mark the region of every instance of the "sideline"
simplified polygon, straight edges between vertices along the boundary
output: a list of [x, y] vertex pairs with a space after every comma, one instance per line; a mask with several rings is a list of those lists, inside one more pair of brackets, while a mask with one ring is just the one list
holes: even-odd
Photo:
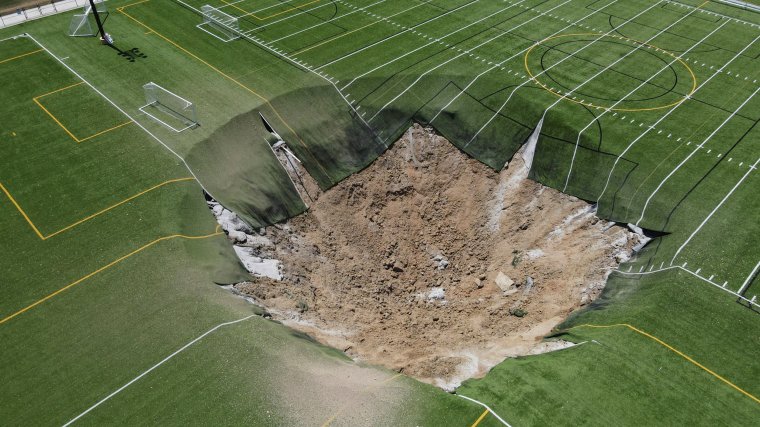
[[196, 338], [148, 369], [137, 376], [119, 388], [81, 413], [64, 424], [63, 427], [67, 427], [111, 398], [125, 389], [129, 386], [177, 355], [205, 337], [222, 327], [232, 325], [249, 319], [257, 315], [253, 314], [234, 321], [222, 323], [214, 327]]
[[[486, 410], [500, 421], [503, 425], [509, 427], [513, 427], [508, 423], [487, 405], [475, 399], [459, 394], [454, 395], [479, 405], [486, 409]], [[480, 422], [478, 421], [474, 425]]]
[[603, 329], [621, 327], [625, 327], [654, 341], [680, 356], [724, 383], [748, 397], [757, 403], [760, 403], [760, 399], [739, 387], [730, 381], [701, 364], [689, 356], [658, 338], [625, 322], [620, 324], [605, 325], [583, 324], [574, 326], [565, 330], [571, 330], [577, 328], [592, 328]]
[[119, 202], [77, 221], [59, 230], [47, 235], [43, 235], [26, 213], [12, 196], [7, 188], [0, 182], [0, 188], [5, 194], [41, 240], [45, 240], [62, 233], [117, 207], [156, 189], [172, 183], [196, 180], [192, 177], [179, 178], [168, 180], [142, 191]]
[[219, 230], [218, 224], [214, 233], [198, 236], [190, 236], [179, 234], [170, 235], [158, 238], [119, 258], [63, 287], [53, 292], [18, 311], [0, 320], [0, 325], [26, 312], [74, 286], [79, 284], [103, 271], [104, 271], [140, 252], [163, 241], [178, 239], [197, 240], [209, 238], [225, 234]]

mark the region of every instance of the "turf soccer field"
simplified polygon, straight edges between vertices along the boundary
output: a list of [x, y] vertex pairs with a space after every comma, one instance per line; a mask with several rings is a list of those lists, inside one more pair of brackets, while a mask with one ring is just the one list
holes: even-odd
[[[88, 424], [460, 425], [613, 424], [750, 424], [760, 416], [760, 330], [759, 184], [756, 169], [760, 160], [760, 14], [712, 1], [598, 0], [108, 0], [107, 30], [116, 38], [114, 48], [66, 35], [73, 11], [0, 30], [0, 365], [0, 420], [9, 425]], [[635, 224], [659, 235], [638, 256], [611, 274], [602, 297], [558, 327], [555, 335], [584, 345], [548, 354], [506, 360], [481, 379], [467, 381], [454, 396], [395, 373], [354, 362], [258, 315], [258, 310], [217, 286], [245, 280], [246, 275], [203, 201], [204, 190], [257, 228], [300, 214], [307, 208], [269, 147], [258, 113], [266, 115], [323, 190], [369, 165], [415, 122], [431, 125], [464, 152], [499, 171], [532, 133], [539, 139], [530, 178], [598, 205], [599, 217]], [[153, 82], [195, 105], [197, 123], [183, 130], [183, 119], [147, 109], [144, 85]]]

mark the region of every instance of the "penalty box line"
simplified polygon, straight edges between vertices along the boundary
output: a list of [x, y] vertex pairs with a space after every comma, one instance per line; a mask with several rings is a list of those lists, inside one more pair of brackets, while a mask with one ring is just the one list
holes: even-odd
[[0, 319], [0, 325], [9, 321], [58, 295], [67, 290], [110, 268], [131, 257], [161, 242], [175, 239], [198, 240], [224, 235], [224, 232], [220, 231], [220, 226], [217, 225], [214, 232], [206, 235], [193, 236], [181, 234], [175, 234], [161, 237], [150, 242], [127, 254], [122, 256], [111, 262], [99, 268], [69, 284], [55, 291], [27, 306], [17, 311], [12, 314]]
[[63, 87], [41, 95], [36, 96], [31, 100], [39, 107], [60, 127], [77, 143], [81, 143], [122, 127], [134, 122], [131, 120], [119, 124], [86, 137], [80, 138], [75, 135], [51, 112], [44, 106], [40, 100], [41, 99], [48, 96], [85, 84], [84, 80], [80, 82]]
[[168, 180], [153, 186], [97, 212], [75, 222], [61, 229], [50, 234], [44, 235], [34, 223], [20, 205], [11, 194], [9, 190], [0, 182], [0, 188], [27, 222], [38, 237], [43, 241], [62, 233], [105, 213], [115, 208], [131, 201], [145, 194], [169, 184], [194, 180], [191, 176], [184, 178], [180, 178]]

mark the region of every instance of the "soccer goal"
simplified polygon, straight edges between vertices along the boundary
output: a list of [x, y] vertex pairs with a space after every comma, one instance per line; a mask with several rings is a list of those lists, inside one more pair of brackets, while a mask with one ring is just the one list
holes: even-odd
[[234, 40], [240, 38], [240, 30], [238, 18], [228, 14], [210, 5], [202, 5], [201, 12], [203, 16], [203, 22], [196, 27], [218, 39], [226, 43]]
[[143, 85], [146, 99], [146, 104], [138, 109], [152, 119], [169, 129], [178, 133], [196, 127], [200, 125], [197, 119], [195, 107], [193, 103], [152, 82]]
[[[70, 22], [68, 35], [74, 37], [91, 37], [96, 36], [98, 31], [94, 15], [92, 11], [92, 7], [88, 4], [85, 4], [81, 13], [74, 14]], [[96, 2], [96, 8], [103, 21], [108, 18], [108, 11], [105, 3], [101, 2]]]

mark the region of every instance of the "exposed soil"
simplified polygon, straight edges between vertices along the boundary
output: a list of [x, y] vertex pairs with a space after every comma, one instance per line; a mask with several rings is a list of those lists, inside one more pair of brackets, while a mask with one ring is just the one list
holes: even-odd
[[388, 367], [449, 390], [465, 379], [483, 374], [506, 357], [530, 353], [546, 334], [572, 311], [594, 299], [602, 288], [609, 270], [628, 257], [637, 237], [625, 229], [597, 218], [589, 204], [524, 178], [527, 172], [518, 157], [500, 174], [458, 151], [450, 142], [417, 124], [367, 169], [347, 179], [312, 202], [309, 212], [266, 231], [271, 244], [256, 248], [265, 257], [283, 261], [283, 282], [259, 277], [236, 288], [255, 299], [281, 321], [361, 360]]

